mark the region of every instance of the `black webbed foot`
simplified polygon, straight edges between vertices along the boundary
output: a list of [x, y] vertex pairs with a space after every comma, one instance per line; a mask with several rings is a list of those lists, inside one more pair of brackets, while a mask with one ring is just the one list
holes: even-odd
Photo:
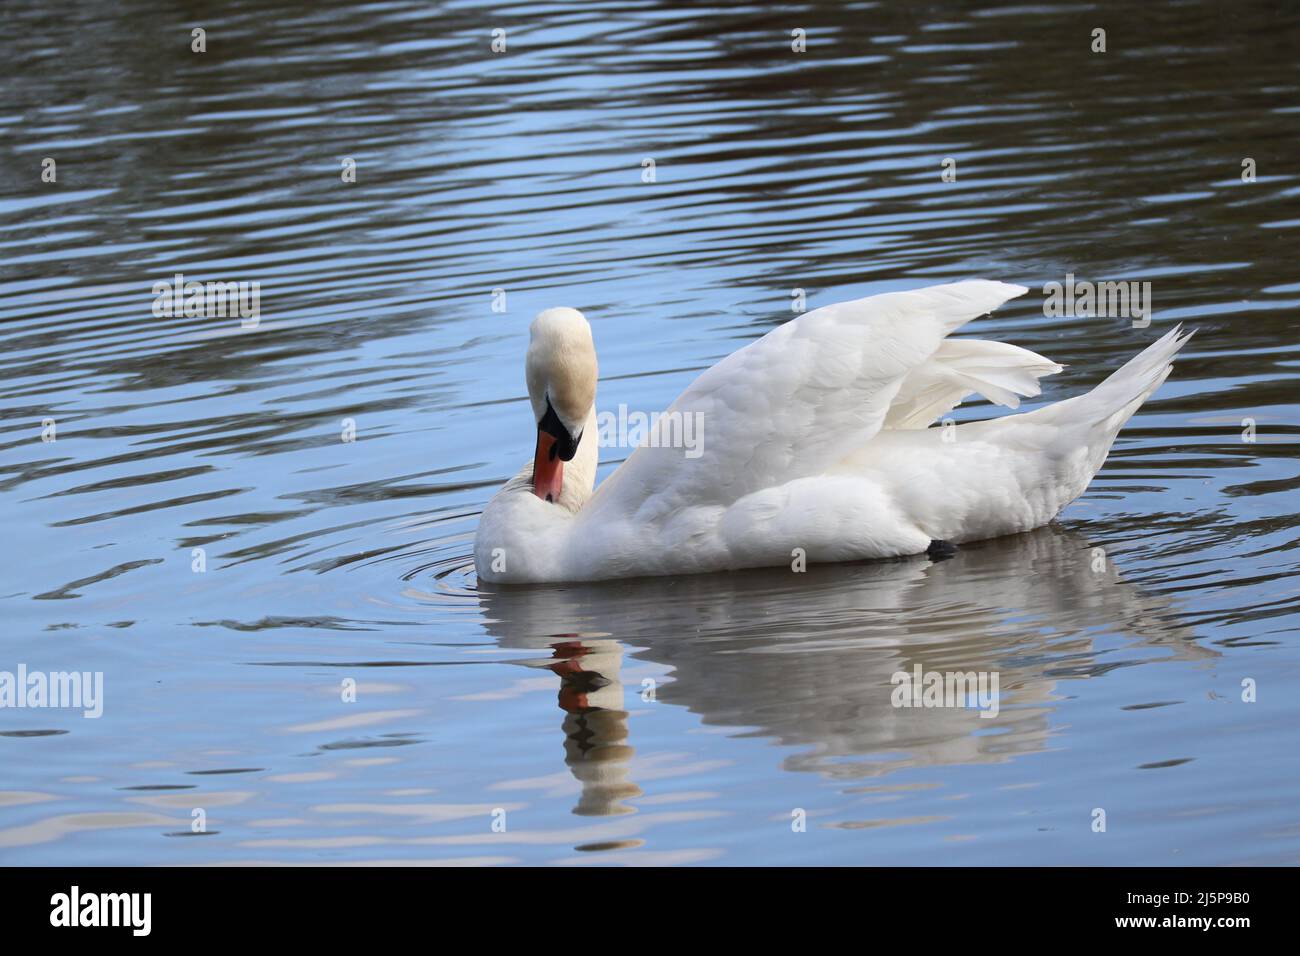
[[959, 549], [956, 544], [943, 540], [936, 539], [931, 541], [925, 552], [928, 557], [933, 561], [938, 561], [948, 559], [954, 557]]

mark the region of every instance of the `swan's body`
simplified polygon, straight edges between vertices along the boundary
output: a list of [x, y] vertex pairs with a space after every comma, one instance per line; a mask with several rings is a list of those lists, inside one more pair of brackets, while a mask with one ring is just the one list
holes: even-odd
[[535, 465], [527, 466], [486, 505], [474, 543], [479, 579], [492, 582], [559, 582], [782, 565], [892, 557], [924, 553], [934, 540], [957, 543], [1025, 531], [1044, 525], [1084, 490], [1100, 467], [1119, 429], [1169, 374], [1171, 359], [1189, 336], [1170, 331], [1090, 392], [1025, 414], [937, 428], [926, 427], [974, 393], [1011, 408], [1040, 391], [1036, 379], [1062, 367], [1033, 352], [1003, 343], [945, 337], [965, 323], [1028, 291], [1020, 286], [976, 280], [834, 304], [799, 316], [725, 358], [697, 378], [673, 404], [659, 426], [666, 429], [675, 411], [702, 421], [702, 454], [689, 458], [680, 447], [641, 446], [592, 494], [599, 446], [594, 409], [595, 359], [585, 318], [572, 309], [548, 309], [533, 324], [527, 377], [540, 437]]

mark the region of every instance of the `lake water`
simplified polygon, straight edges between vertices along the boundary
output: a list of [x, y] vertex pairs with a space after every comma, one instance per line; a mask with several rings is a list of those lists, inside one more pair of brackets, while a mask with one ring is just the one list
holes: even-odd
[[[102, 672], [102, 717], [67, 709], [0, 708], [0, 863], [1056, 864], [1300, 863], [1300, 601], [1296, 589], [1300, 180], [1298, 12], [1171, 5], [1016, 6], [811, 4], [787, 12], [665, 3], [232, 3], [192, 20], [145, 3], [63, 9], [9, 0], [0, 45], [7, 71], [0, 108], [0, 490], [4, 519], [0, 670]], [[795, 288], [810, 306], [975, 275], [1023, 283], [1032, 293], [967, 328], [1069, 364], [1026, 409], [1083, 392], [1177, 321], [1200, 330], [1167, 383], [1130, 423], [1092, 487], [1048, 529], [964, 548], [952, 561], [917, 560], [549, 588], [492, 589], [476, 584], [470, 546], [483, 503], [533, 452], [522, 365], [528, 322], [543, 307], [571, 304], [591, 318], [601, 361], [599, 408], [658, 411], [709, 364], [789, 317]], [[891, 706], [891, 674], [913, 669], [997, 673], [999, 713]], [[1043, 285], [1066, 278], [1151, 282], [1154, 319], [1046, 316]], [[260, 283], [260, 320], [154, 315], [154, 283], [185, 278]], [[1005, 413], [978, 402], [957, 410], [958, 421]], [[603, 449], [603, 478], [629, 451]]]

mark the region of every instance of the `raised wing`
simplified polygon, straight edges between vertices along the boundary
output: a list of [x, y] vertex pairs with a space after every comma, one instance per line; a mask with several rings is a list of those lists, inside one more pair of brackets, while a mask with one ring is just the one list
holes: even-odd
[[[905, 292], [888, 293], [819, 308], [791, 320], [730, 355], [700, 375], [660, 418], [648, 444], [638, 448], [596, 491], [581, 513], [596, 518], [618, 515], [644, 522], [659, 520], [688, 507], [725, 507], [747, 494], [780, 483], [821, 473], [880, 431], [907, 375], [934, 355], [948, 333], [1028, 290], [1021, 286], [984, 280], [972, 280]], [[686, 427], [687, 416], [700, 437], [698, 457], [688, 457], [679, 443], [672, 448], [673, 429]]]

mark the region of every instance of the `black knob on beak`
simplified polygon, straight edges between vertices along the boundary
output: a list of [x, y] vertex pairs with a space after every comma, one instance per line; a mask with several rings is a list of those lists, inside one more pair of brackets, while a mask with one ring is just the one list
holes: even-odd
[[576, 437], [570, 435], [554, 410], [548, 395], [546, 413], [538, 423], [538, 428], [555, 438], [555, 442], [550, 451], [551, 458], [557, 457], [563, 461], [571, 461], [575, 455], [582, 436], [581, 430]]

